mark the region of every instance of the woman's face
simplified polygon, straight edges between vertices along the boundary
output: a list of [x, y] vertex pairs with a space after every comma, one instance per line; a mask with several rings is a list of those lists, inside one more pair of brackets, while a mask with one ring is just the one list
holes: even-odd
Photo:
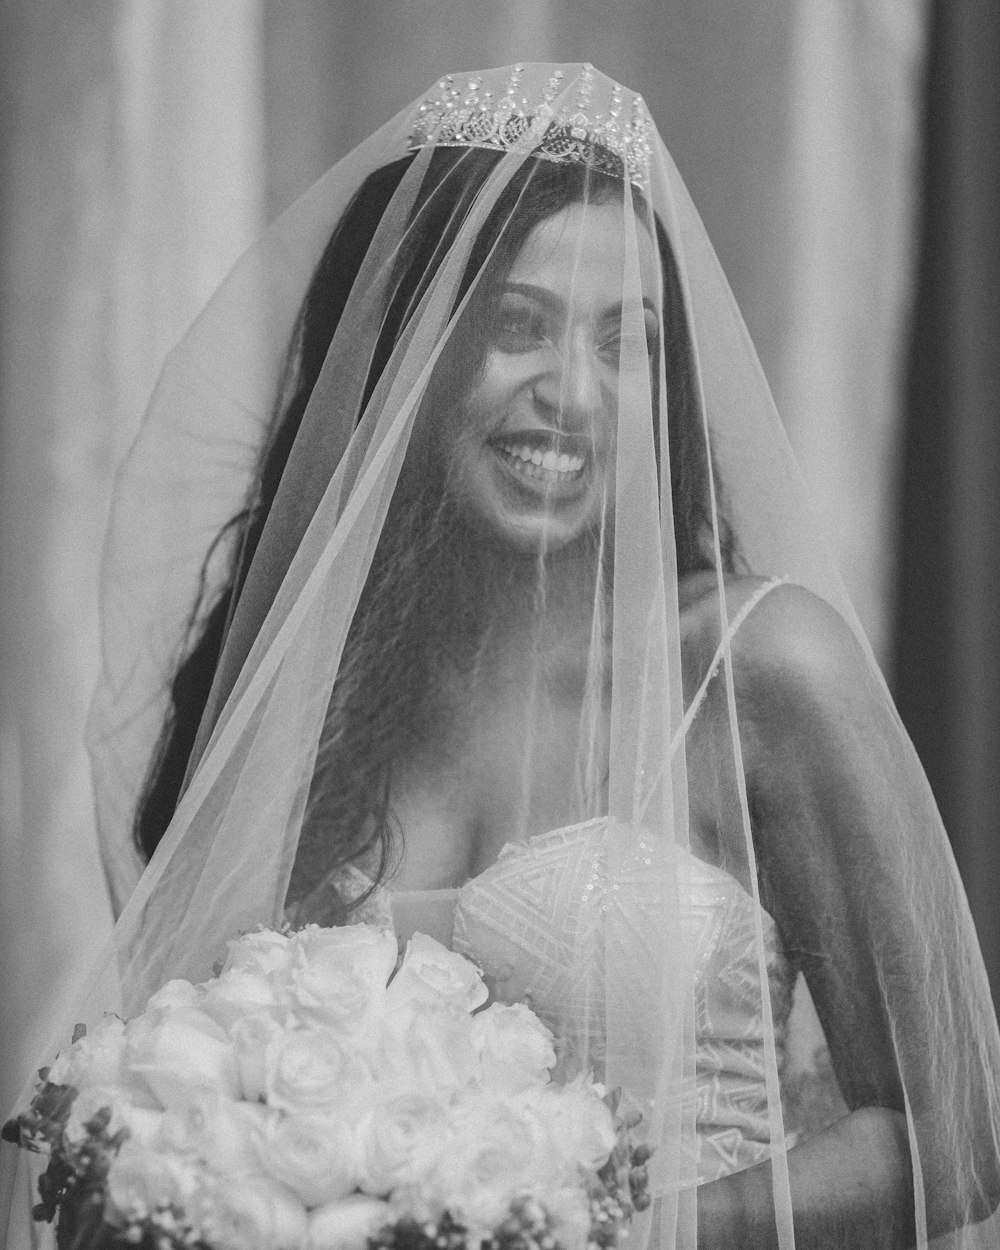
[[649, 358], [659, 337], [658, 259], [655, 245], [644, 225], [636, 224], [642, 307], [632, 298], [623, 322], [622, 293], [627, 256], [620, 203], [564, 208], [533, 228], [500, 288], [489, 314], [490, 338], [484, 366], [462, 401], [436, 419], [435, 451], [447, 464], [449, 491], [466, 519], [506, 544], [527, 553], [556, 551], [597, 526], [613, 505], [616, 428], [621, 406], [638, 402], [649, 412]]

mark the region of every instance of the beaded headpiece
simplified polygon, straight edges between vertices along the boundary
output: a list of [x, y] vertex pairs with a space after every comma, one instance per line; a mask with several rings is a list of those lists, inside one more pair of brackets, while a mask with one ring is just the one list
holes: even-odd
[[426, 98], [419, 106], [407, 148], [415, 152], [431, 141], [437, 146], [481, 147], [502, 152], [525, 152], [554, 162], [584, 164], [605, 174], [624, 179], [643, 192], [648, 186], [652, 122], [641, 96], [630, 93], [627, 103], [623, 86], [613, 83], [606, 112], [594, 109], [594, 69], [584, 64], [573, 100], [562, 102], [557, 110], [555, 102], [565, 73], [558, 69], [550, 76], [540, 100], [534, 103], [518, 93], [524, 66], [514, 65], [503, 95], [497, 102], [490, 91], [481, 91], [482, 81], [478, 76], [468, 79], [463, 93], [452, 75], [440, 80], [436, 93]]

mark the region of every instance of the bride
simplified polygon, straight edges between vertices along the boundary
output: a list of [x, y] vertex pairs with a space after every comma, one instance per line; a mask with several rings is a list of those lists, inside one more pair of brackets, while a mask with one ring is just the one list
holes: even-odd
[[[633, 1234], [668, 1246], [821, 1246], [996, 1245], [988, 1219], [1000, 1199], [996, 1024], [967, 909], [931, 795], [811, 517], [755, 355], [704, 231], [639, 97], [587, 66], [525, 66], [447, 78], [333, 169], [247, 255], [169, 362], [121, 482], [106, 574], [106, 665], [92, 724], [108, 873], [122, 912], [106, 966], [74, 1013], [133, 1012], [170, 976], [206, 977], [228, 938], [256, 923], [371, 920], [434, 933], [479, 963], [496, 998], [529, 1001], [555, 1033], [561, 1076], [587, 1068], [640, 1103], [656, 1150], [652, 1223]], [[812, 1017], [831, 1060], [791, 1078], [790, 1055]]]

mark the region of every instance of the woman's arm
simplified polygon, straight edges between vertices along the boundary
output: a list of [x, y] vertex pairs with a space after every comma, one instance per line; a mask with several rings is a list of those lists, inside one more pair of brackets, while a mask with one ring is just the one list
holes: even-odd
[[[888, 1109], [873, 1107], [854, 1110], [826, 1129], [793, 1148], [787, 1156], [796, 1250], [822, 1246], [826, 1250], [883, 1250], [914, 1245], [913, 1201], [905, 1116]], [[710, 1250], [739, 1246], [743, 1250], [777, 1247], [771, 1163], [766, 1162], [701, 1186], [698, 1190], [698, 1247]]]
[[[913, 1117], [929, 1235], [985, 1218], [998, 1203], [997, 1035], [987, 985], [958, 879], [927, 782], [885, 690], [848, 627], [830, 607], [799, 587], [782, 586], [769, 593], [747, 618], [734, 643], [735, 690], [761, 892], [790, 955], [804, 970], [850, 1115], [793, 1149], [788, 1158], [797, 1245], [904, 1246], [913, 1242], [914, 1205], [906, 1101]], [[706, 1245], [730, 1244], [714, 1230], [723, 1222], [743, 1247], [775, 1244], [769, 1163], [701, 1187], [698, 1206]], [[724, 682], [713, 696], [713, 722], [727, 727]]]

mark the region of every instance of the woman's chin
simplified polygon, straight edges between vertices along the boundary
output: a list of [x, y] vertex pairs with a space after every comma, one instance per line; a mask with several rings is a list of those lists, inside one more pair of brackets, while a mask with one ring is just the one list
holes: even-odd
[[467, 483], [460, 506], [471, 526], [483, 540], [491, 541], [513, 552], [531, 556], [555, 554], [598, 530], [602, 511], [601, 494], [592, 479], [552, 484], [530, 480], [513, 480], [510, 472], [503, 471], [492, 474], [477, 474]]
[[595, 518], [576, 510], [556, 509], [514, 510], [503, 506], [487, 510], [479, 508], [469, 519], [481, 538], [513, 553], [534, 557], [554, 556], [596, 530]]

